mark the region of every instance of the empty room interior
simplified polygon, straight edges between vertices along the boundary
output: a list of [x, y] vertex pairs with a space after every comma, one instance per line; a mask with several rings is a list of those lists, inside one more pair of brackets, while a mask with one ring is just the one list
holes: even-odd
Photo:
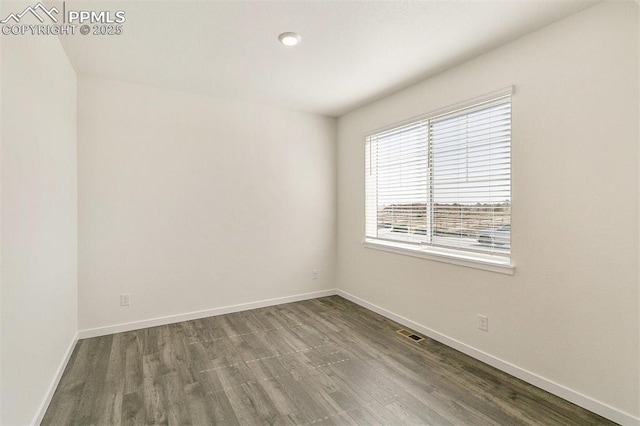
[[533, 425], [640, 424], [640, 3], [636, 1], [529, 0], [463, 1], [1, 1], [0, 10], [0, 425], [128, 424]]

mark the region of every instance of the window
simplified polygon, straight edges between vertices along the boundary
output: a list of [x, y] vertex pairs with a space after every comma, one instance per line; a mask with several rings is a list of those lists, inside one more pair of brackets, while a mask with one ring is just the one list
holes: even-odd
[[370, 135], [365, 142], [366, 219], [365, 242], [369, 247], [399, 249], [405, 252], [421, 253], [488, 264], [510, 266], [511, 187], [511, 90], [473, 103], [454, 108]]

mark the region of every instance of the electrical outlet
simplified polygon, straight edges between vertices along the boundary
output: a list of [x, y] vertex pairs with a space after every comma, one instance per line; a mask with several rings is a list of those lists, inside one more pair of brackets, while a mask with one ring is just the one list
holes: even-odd
[[484, 315], [478, 314], [478, 327], [479, 329], [484, 331], [488, 331], [488, 317]]
[[317, 280], [319, 276], [319, 274], [318, 270], [314, 269], [313, 271], [312, 269], [312, 278], [313, 280]]
[[121, 294], [120, 297], [120, 306], [129, 306], [130, 304], [130, 294]]

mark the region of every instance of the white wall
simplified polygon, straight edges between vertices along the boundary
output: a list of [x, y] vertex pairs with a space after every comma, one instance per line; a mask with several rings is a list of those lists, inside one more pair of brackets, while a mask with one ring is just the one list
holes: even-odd
[[0, 425], [30, 424], [46, 400], [77, 333], [77, 192], [76, 141], [76, 78], [57, 37], [2, 37], [0, 46], [2, 59], [1, 77], [2, 93], [0, 177], [1, 225], [0, 255], [2, 259], [0, 308], [1, 312], [0, 395], [1, 404]]
[[[336, 120], [303, 113], [185, 93], [81, 76], [78, 82], [79, 244], [79, 313], [80, 331], [333, 288], [336, 238], [335, 171]], [[119, 306], [119, 294], [131, 293], [131, 307], [123, 308]], [[320, 278], [312, 281], [312, 269], [319, 269]]]
[[[638, 184], [639, 107], [638, 88], [638, 16], [636, 3], [602, 3], [339, 119], [338, 128], [338, 288], [467, 345], [632, 416], [640, 417], [639, 368]], [[499, 89], [514, 84], [512, 155], [513, 204], [512, 259], [517, 268], [514, 277], [363, 248], [364, 216], [364, 135], [374, 129]], [[477, 313], [489, 315], [489, 333], [477, 329]]]

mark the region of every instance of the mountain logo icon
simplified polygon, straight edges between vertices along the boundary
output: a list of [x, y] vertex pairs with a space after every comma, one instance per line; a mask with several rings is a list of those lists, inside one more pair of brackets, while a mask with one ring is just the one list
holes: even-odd
[[5, 19], [0, 21], [1, 24], [5, 24], [12, 20], [16, 22], [14, 23], [19, 23], [22, 18], [29, 13], [36, 17], [43, 24], [44, 18], [40, 15], [43, 14], [51, 19], [54, 23], [58, 23], [58, 19], [52, 14], [58, 14], [59, 10], [55, 7], [50, 8], [52, 9], [47, 9], [42, 3], [38, 2], [35, 6], [29, 6], [20, 13], [16, 14], [12, 13], [8, 15]]

